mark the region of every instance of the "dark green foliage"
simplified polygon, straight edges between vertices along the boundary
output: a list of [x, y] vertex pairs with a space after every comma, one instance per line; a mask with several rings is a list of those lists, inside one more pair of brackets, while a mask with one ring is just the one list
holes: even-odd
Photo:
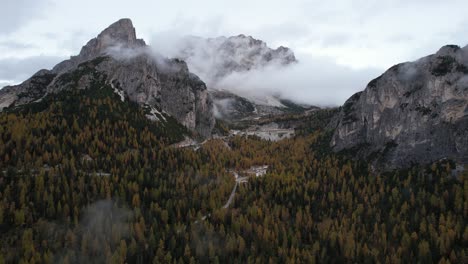
[[300, 124], [295, 130], [297, 135], [307, 135], [313, 133], [317, 131], [323, 131], [327, 130], [327, 127], [334, 117], [338, 114], [339, 110], [338, 108], [331, 108], [329, 109], [322, 109], [316, 110], [307, 115]]
[[453, 66], [458, 63], [456, 61], [453, 57], [449, 56], [441, 56], [437, 58], [437, 62], [436, 63], [433, 67], [431, 71], [431, 73], [435, 76], [443, 76], [452, 71]]
[[456, 70], [459, 72], [461, 72], [465, 74], [468, 74], [468, 67], [462, 64], [458, 64]]
[[47, 85], [49, 85], [52, 81], [55, 78], [56, 74], [50, 73], [47, 73], [43, 74], [32, 76], [30, 80], [30, 85], [31, 87], [28, 92], [19, 93], [17, 98], [27, 97], [33, 99], [31, 100], [36, 100], [41, 98], [46, 91]]
[[393, 149], [399, 145], [393, 140], [390, 141], [385, 144], [385, 145], [382, 156], [384, 156]]
[[223, 121], [219, 119], [217, 119], [215, 125], [214, 129], [213, 130], [213, 134], [217, 134], [220, 135], [225, 136], [229, 135], [229, 129], [227, 124]]
[[279, 109], [285, 110], [292, 113], [303, 113], [303, 112], [308, 109], [304, 107], [289, 100], [285, 99], [281, 99], [280, 102], [282, 104], [287, 107], [285, 108], [281, 108]]

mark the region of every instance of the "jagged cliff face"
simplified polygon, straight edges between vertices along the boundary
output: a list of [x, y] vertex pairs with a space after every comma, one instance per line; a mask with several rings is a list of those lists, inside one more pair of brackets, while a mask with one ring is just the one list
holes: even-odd
[[104, 83], [112, 86], [116, 92], [121, 95], [123, 100], [131, 100], [143, 106], [154, 107], [167, 113], [174, 117], [185, 126], [205, 137], [209, 136], [214, 125], [213, 105], [205, 85], [196, 75], [190, 73], [185, 62], [177, 59], [172, 60], [154, 57], [149, 51], [143, 40], [136, 39], [135, 29], [129, 19], [122, 19], [112, 25], [86, 44], [78, 55], [56, 65], [51, 71], [42, 70], [20, 85], [8, 87], [0, 90], [0, 107], [15, 106], [32, 102], [38, 100], [47, 94], [69, 89], [86, 89], [95, 88], [94, 83]]
[[214, 86], [219, 79], [235, 72], [242, 72], [260, 68], [274, 64], [285, 65], [296, 62], [294, 54], [290, 49], [282, 46], [276, 49], [269, 48], [266, 43], [250, 36], [240, 35], [237, 36], [213, 38], [187, 37], [182, 41], [176, 56], [186, 61], [194, 72], [208, 82], [209, 86]]
[[73, 69], [81, 63], [92, 59], [107, 53], [113, 48], [136, 49], [146, 47], [146, 43], [141, 39], [137, 39], [135, 29], [130, 19], [121, 19], [111, 25], [103, 31], [95, 38], [91, 39], [85, 46], [83, 46], [80, 52], [77, 56], [73, 56], [68, 60], [63, 61], [55, 66], [52, 71], [58, 73]]
[[462, 48], [452, 45], [443, 47], [435, 54], [416, 61], [395, 65], [379, 77], [371, 81], [365, 90], [354, 95], [344, 104], [338, 118], [337, 125], [331, 144], [334, 150], [338, 151], [355, 147], [360, 148], [360, 156], [379, 157], [375, 163], [378, 167], [389, 168], [397, 168], [409, 166], [413, 163], [422, 163], [429, 162], [443, 158], [452, 158], [466, 163], [468, 159], [468, 47]]

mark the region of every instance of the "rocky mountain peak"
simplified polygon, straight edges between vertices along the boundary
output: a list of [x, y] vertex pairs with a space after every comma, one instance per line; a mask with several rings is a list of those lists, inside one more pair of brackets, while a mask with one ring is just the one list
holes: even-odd
[[[274, 61], [283, 64], [289, 64], [297, 61], [291, 49], [281, 46], [276, 49], [272, 49], [262, 40], [253, 38], [252, 36], [247, 36], [241, 33], [240, 35], [227, 38], [219, 48], [220, 52], [231, 55], [235, 55], [234, 59], [239, 56], [241, 62], [241, 70], [248, 70], [252, 68], [261, 67]], [[247, 64], [243, 69], [242, 64]]]
[[134, 49], [146, 47], [145, 40], [136, 38], [136, 31], [131, 20], [127, 18], [123, 18], [112, 24], [100, 33], [97, 37], [92, 39], [84, 46], [82, 48], [79, 55], [70, 57], [70, 59], [56, 65], [53, 70], [54, 72], [59, 73], [67, 71], [74, 68], [79, 64], [83, 62], [97, 57], [102, 55], [106, 55], [110, 48], [115, 47], [121, 48]]
[[136, 32], [131, 20], [127, 18], [118, 21], [114, 23], [104, 30], [95, 38], [89, 41], [82, 49], [79, 56], [85, 58], [95, 57], [101, 54], [106, 52], [109, 48], [113, 46], [117, 46], [125, 48], [137, 48], [147, 46], [143, 39], [136, 39]]
[[82, 90], [91, 89], [99, 89], [103, 87], [111, 87], [123, 102], [129, 100], [138, 104], [152, 113], [161, 112], [174, 118], [182, 125], [204, 137], [208, 137], [214, 125], [213, 106], [204, 82], [188, 70], [187, 64], [183, 60], [158, 57], [151, 53], [142, 39], [137, 39], [135, 29], [130, 19], [121, 19], [111, 25], [86, 44], [77, 55], [56, 65], [51, 71], [41, 71], [21, 84], [0, 90], [0, 111], [7, 107], [15, 107], [39, 101], [48, 95], [74, 89]]
[[448, 56], [452, 55], [457, 52], [461, 50], [461, 48], [457, 45], [446, 45], [442, 47], [441, 47], [437, 53], [435, 54], [438, 56]]
[[100, 33], [97, 38], [101, 39], [105, 37], [110, 37], [116, 40], [126, 43], [131, 43], [136, 41], [136, 34], [135, 29], [131, 20], [127, 18], [124, 18], [119, 20], [112, 24], [107, 28]]
[[277, 107], [286, 107], [281, 103], [281, 99], [275, 95], [254, 91], [250, 94], [230, 89], [223, 82], [227, 79], [238, 74], [246, 74], [258, 72], [268, 67], [286, 67], [297, 62], [293, 51], [287, 47], [281, 46], [275, 49], [268, 46], [266, 42], [244, 34], [227, 37], [223, 36], [212, 38], [205, 38], [193, 36], [186, 36], [178, 41], [169, 52], [173, 52], [174, 57], [180, 58], [187, 62], [189, 69], [200, 77], [206, 83], [214, 102], [217, 113], [220, 113], [223, 118], [229, 117], [241, 118], [255, 114], [276, 114], [281, 112]]
[[204, 80], [208, 84], [209, 88], [217, 89], [216, 84], [219, 80], [233, 73], [242, 72], [258, 69], [272, 65], [287, 65], [297, 62], [294, 54], [292, 50], [282, 46], [276, 49], [271, 49], [264, 41], [241, 34], [237, 36], [209, 38], [204, 38], [192, 36], [187, 36], [181, 40], [173, 56], [187, 61], [190, 69]]
[[266, 43], [261, 40], [253, 38], [252, 36], [247, 36], [243, 34], [241, 34], [237, 36], [232, 36], [227, 39], [228, 40], [227, 43], [230, 44], [236, 44], [239, 46], [253, 47], [254, 46], [264, 47], [265, 48], [267, 46]]

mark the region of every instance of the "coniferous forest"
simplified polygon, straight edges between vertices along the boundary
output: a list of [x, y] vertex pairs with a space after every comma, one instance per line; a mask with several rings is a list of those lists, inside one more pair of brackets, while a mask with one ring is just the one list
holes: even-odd
[[[0, 114], [0, 263], [298, 263], [466, 263], [468, 252], [468, 173], [452, 176], [454, 165], [449, 159], [392, 172], [376, 172], [365, 160], [352, 159], [353, 152], [334, 153], [328, 148], [330, 133], [326, 128], [328, 114], [319, 111], [307, 119], [308, 124], [293, 138], [272, 142], [255, 137], [235, 136], [224, 141], [220, 139], [209, 140], [197, 150], [190, 148], [176, 148], [172, 144], [181, 140], [187, 131], [174, 120], [154, 123], [145, 117], [145, 111], [129, 102], [121, 102], [108, 86], [98, 89], [68, 91], [49, 96], [40, 102], [8, 109]], [[266, 174], [258, 177], [246, 173], [251, 167], [269, 165]], [[248, 179], [244, 182], [236, 182], [233, 171]], [[225, 206], [234, 188], [233, 202]]]

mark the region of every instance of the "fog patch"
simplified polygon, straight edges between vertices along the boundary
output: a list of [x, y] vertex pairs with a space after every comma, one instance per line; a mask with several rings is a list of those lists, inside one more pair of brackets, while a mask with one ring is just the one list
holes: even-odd
[[241, 96], [257, 96], [268, 95], [274, 98], [278, 97], [291, 100], [295, 102], [319, 106], [333, 106], [342, 104], [347, 98], [356, 92], [364, 89], [370, 78], [377, 75], [377, 70], [353, 70], [344, 66], [337, 65], [326, 58], [316, 58], [308, 56], [299, 56], [299, 62], [286, 67], [275, 64], [270, 66], [245, 72], [236, 72], [229, 75], [219, 81], [218, 86], [222, 89], [228, 90]]
[[137, 48], [129, 48], [120, 43], [115, 43], [106, 49], [105, 54], [112, 57], [117, 60], [123, 61], [127, 61], [135, 58], [136, 57], [149, 53], [147, 49], [143, 47]]
[[398, 64], [392, 67], [389, 71], [390, 71], [394, 70], [399, 80], [406, 83], [410, 83], [419, 81], [423, 79], [423, 72], [420, 68], [420, 64], [425, 62], [421, 61], [418, 61], [420, 62], [409, 62]]
[[[333, 59], [326, 57], [319, 57], [308, 54], [295, 54], [299, 62], [286, 65], [277, 60], [273, 60], [266, 64], [249, 61], [245, 63], [255, 66], [247, 70], [238, 70], [223, 72], [223, 64], [244, 62], [250, 58], [256, 59], [256, 56], [248, 57], [249, 52], [239, 52], [235, 49], [226, 56], [220, 56], [216, 49], [223, 43], [226, 37], [213, 38], [208, 40], [195, 37], [182, 37], [174, 33], [165, 33], [154, 37], [152, 49], [167, 56], [181, 58], [186, 60], [190, 71], [195, 73], [206, 83], [209, 89], [225, 90], [240, 96], [268, 103], [277, 103], [274, 98], [279, 97], [299, 103], [320, 106], [333, 106], [340, 105], [355, 92], [363, 90], [369, 81], [381, 73], [381, 69], [372, 69], [356, 70], [337, 64]], [[234, 45], [242, 45], [242, 43], [234, 43]]]
[[[134, 217], [133, 212], [128, 209], [118, 206], [116, 202], [111, 200], [101, 200], [87, 206], [81, 213], [79, 220], [76, 226], [64, 224], [60, 222], [46, 222], [40, 224], [38, 236], [44, 240], [48, 240], [50, 245], [56, 245], [56, 241], [60, 241], [65, 240], [66, 244], [52, 249], [55, 263], [104, 263], [112, 258], [112, 254], [116, 251], [124, 251], [129, 244], [124, 242], [131, 237], [131, 224]], [[62, 250], [65, 246], [66, 250]]]
[[219, 119], [223, 119], [229, 117], [229, 116], [234, 110], [233, 103], [234, 105], [234, 99], [230, 98], [225, 98], [221, 99], [214, 99], [213, 102], [213, 112], [215, 117]]
[[159, 71], [165, 73], [175, 73], [186, 69], [186, 63], [180, 60], [176, 59], [171, 59], [155, 51], [148, 46], [144, 47], [130, 48], [120, 43], [116, 42], [117, 43], [112, 44], [105, 50], [105, 54], [119, 61], [128, 62], [132, 61], [136, 59], [147, 60], [149, 59], [157, 65]]

